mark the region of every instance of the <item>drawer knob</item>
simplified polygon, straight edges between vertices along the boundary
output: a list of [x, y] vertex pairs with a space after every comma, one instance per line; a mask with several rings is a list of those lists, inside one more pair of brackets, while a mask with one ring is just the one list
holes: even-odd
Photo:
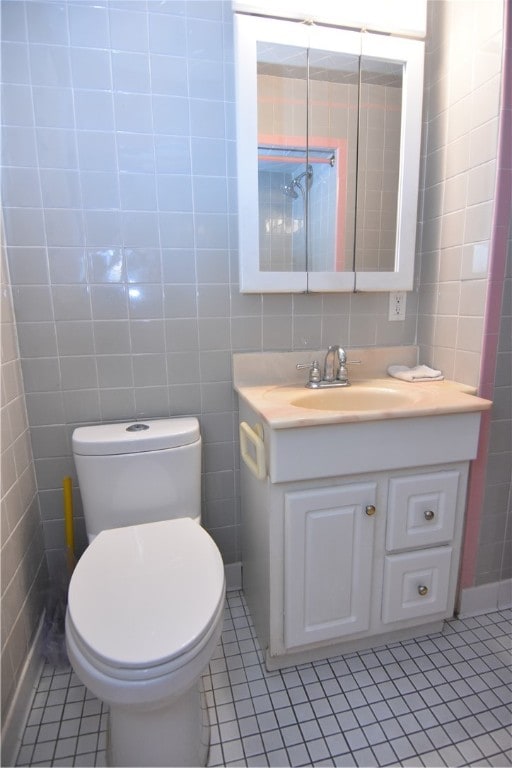
[[366, 514], [369, 516], [373, 516], [376, 512], [376, 507], [373, 505], [367, 505], [365, 509]]
[[425, 510], [424, 512], [424, 516], [427, 521], [429, 521], [433, 520], [435, 515], [434, 511], [430, 510]]
[[420, 585], [419, 587], [418, 585], [418, 592], [420, 596], [426, 596], [428, 593], [428, 587], [424, 585]]

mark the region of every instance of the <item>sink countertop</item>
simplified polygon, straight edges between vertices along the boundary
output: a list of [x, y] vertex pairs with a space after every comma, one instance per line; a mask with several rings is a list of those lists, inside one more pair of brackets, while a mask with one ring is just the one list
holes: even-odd
[[[325, 389], [319, 390], [312, 390], [297, 384], [262, 385], [254, 386], [240, 385], [235, 387], [238, 394], [271, 428], [278, 429], [344, 423], [419, 417], [452, 413], [477, 412], [490, 409], [492, 405], [491, 401], [476, 396], [474, 387], [448, 380], [409, 383], [386, 375], [378, 378], [364, 379], [354, 379], [350, 389], [356, 389], [358, 385], [381, 387], [405, 394], [410, 401], [399, 407], [391, 408], [382, 407], [369, 410], [320, 410], [295, 406], [287, 401], [309, 393], [330, 391]], [[344, 388], [329, 390], [340, 392], [341, 399]]]

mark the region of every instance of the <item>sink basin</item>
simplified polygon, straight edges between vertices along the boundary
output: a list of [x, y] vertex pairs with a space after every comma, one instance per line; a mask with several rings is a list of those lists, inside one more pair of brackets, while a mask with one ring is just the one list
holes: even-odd
[[339, 411], [369, 411], [397, 409], [410, 405], [417, 400], [417, 394], [413, 391], [400, 391], [390, 388], [375, 386], [354, 386], [342, 388], [311, 390], [302, 393], [298, 396], [290, 398], [289, 403], [296, 407], [318, 410]]
[[432, 382], [412, 384], [387, 377], [355, 380], [349, 387], [309, 389], [302, 384], [267, 385], [240, 387], [238, 393], [267, 424], [277, 429], [293, 427], [387, 420], [448, 413], [461, 413], [488, 409], [492, 403], [476, 397], [473, 390], [469, 387], [445, 380]]

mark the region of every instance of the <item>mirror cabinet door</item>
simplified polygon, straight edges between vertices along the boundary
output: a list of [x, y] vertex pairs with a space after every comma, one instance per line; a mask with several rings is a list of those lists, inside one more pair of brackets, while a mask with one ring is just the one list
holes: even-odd
[[263, 18], [235, 14], [236, 47], [235, 51], [236, 73], [238, 200], [239, 216], [239, 279], [241, 292], [304, 292], [306, 288], [306, 201], [299, 188], [305, 189], [303, 172], [307, 171], [307, 110], [306, 105], [308, 36], [306, 26]]
[[359, 140], [357, 174], [357, 206], [355, 252], [356, 271], [373, 272], [395, 272], [396, 231], [398, 196], [403, 70], [402, 64], [363, 57], [360, 61]]
[[411, 290], [413, 286], [421, 139], [424, 42], [382, 35], [364, 34], [362, 38], [360, 76], [359, 139], [355, 252], [355, 289], [359, 291], [380, 291]]
[[309, 190], [311, 185], [312, 169], [308, 155], [308, 141], [307, 136], [308, 48], [257, 42], [257, 97], [258, 165], [259, 270], [267, 272], [307, 272], [308, 254], [307, 210]]
[[308, 288], [311, 279], [318, 285], [324, 278], [327, 286], [350, 290], [353, 288], [355, 229], [357, 154], [358, 93], [359, 83], [359, 53], [346, 53], [310, 47], [309, 56], [308, 142], [312, 172], [308, 201], [309, 222], [308, 227], [309, 244], [308, 255]]
[[310, 204], [310, 258], [308, 264], [307, 290], [313, 292], [353, 291], [355, 286], [356, 187], [358, 158], [358, 130], [359, 76], [361, 45], [361, 33], [337, 29], [314, 26], [310, 28], [308, 139], [310, 145], [332, 149], [332, 166], [329, 171], [324, 167], [317, 169], [317, 183], [312, 185]]

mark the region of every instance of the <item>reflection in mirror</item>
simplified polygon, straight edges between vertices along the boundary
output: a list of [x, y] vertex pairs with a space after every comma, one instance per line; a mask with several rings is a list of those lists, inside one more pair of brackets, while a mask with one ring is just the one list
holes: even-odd
[[403, 72], [403, 65], [363, 56], [361, 60], [359, 124], [359, 152], [357, 189], [356, 264], [357, 271], [386, 272], [395, 270], [401, 129]]
[[298, 47], [257, 42], [258, 151], [258, 185], [260, 269], [264, 271], [306, 271], [307, 220], [306, 213], [308, 187], [307, 126], [307, 50]]
[[[355, 192], [357, 161], [357, 141], [359, 57], [351, 54], [313, 49], [309, 51], [309, 84], [308, 139], [310, 148], [318, 146], [332, 146], [335, 159], [334, 184], [317, 196], [310, 206], [311, 252], [308, 268], [309, 272], [354, 272]], [[321, 236], [329, 229], [326, 217], [330, 217], [330, 237]], [[329, 207], [325, 202], [335, 196]]]
[[258, 179], [260, 271], [354, 271], [355, 180], [357, 163], [357, 98], [359, 61], [358, 56], [258, 42], [257, 90], [258, 96]]
[[[331, 170], [335, 164], [335, 156], [332, 150], [308, 150], [297, 147], [281, 147], [273, 146], [260, 145], [258, 149], [258, 169], [260, 237], [260, 268], [265, 271], [306, 271], [314, 254], [318, 249], [312, 250], [308, 244], [312, 239], [316, 244], [322, 236], [327, 237], [334, 232], [336, 191], [336, 177]], [[306, 216], [306, 211], [310, 211], [316, 206], [322, 207], [323, 219], [315, 222], [311, 215]], [[317, 231], [323, 220], [324, 232]], [[333, 246], [329, 239], [324, 251]]]

